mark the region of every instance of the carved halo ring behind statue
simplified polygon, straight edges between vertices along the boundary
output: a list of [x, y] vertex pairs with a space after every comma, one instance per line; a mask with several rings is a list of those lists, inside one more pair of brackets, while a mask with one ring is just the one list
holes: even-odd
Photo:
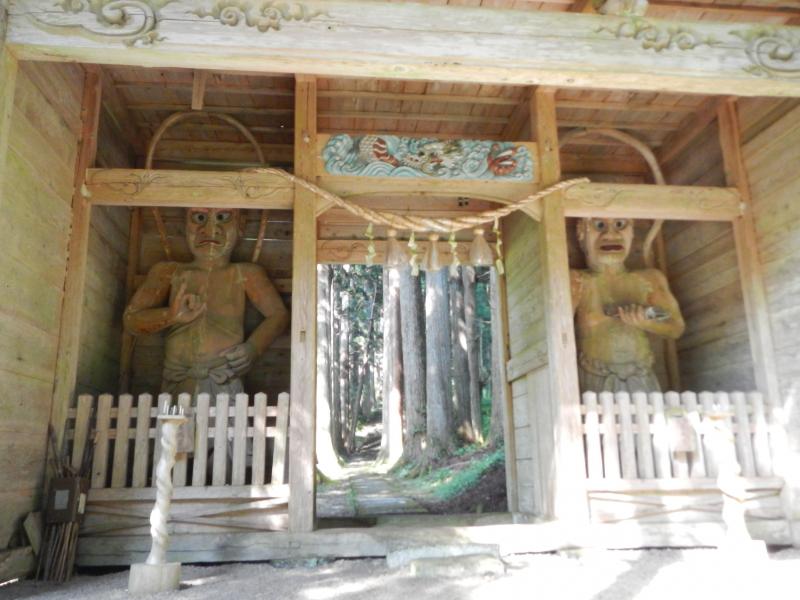
[[[576, 138], [586, 136], [597, 135], [618, 140], [632, 147], [640, 153], [650, 168], [655, 182], [659, 185], [665, 185], [665, 179], [663, 173], [653, 152], [644, 142], [629, 134], [616, 129], [606, 128], [598, 128], [594, 129], [573, 129], [560, 138], [559, 146], [562, 148]], [[651, 268], [654, 264], [653, 243], [663, 224], [663, 220], [654, 220], [653, 224], [648, 232], [643, 245], [643, 252], [646, 265]]]
[[[183, 120], [199, 116], [216, 119], [224, 122], [235, 128], [250, 142], [254, 149], [260, 164], [266, 167], [267, 165], [260, 145], [250, 130], [238, 120], [226, 114], [214, 113], [194, 110], [174, 113], [163, 121], [155, 132], [148, 145], [145, 168], [151, 170], [156, 147], [162, 136], [170, 127]], [[171, 260], [171, 250], [167, 239], [166, 230], [158, 207], [153, 207], [153, 213], [156, 225], [167, 260]], [[263, 242], [267, 223], [267, 212], [262, 209], [257, 239], [251, 261], [257, 262]]]

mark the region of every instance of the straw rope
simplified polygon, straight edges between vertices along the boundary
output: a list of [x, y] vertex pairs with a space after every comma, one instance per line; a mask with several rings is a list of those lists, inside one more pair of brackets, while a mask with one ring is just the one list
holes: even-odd
[[541, 199], [554, 193], [568, 189], [576, 185], [590, 183], [589, 178], [577, 178], [559, 182], [515, 202], [478, 214], [454, 218], [433, 218], [410, 215], [401, 215], [385, 211], [379, 211], [354, 204], [303, 179], [277, 168], [256, 168], [247, 170], [247, 172], [277, 175], [297, 185], [371, 223], [414, 232], [434, 232], [447, 233], [474, 227], [491, 222], [532, 205]]

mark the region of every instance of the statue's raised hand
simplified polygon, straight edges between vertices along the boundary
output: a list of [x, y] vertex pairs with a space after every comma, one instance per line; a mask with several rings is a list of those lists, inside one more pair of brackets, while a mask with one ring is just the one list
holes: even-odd
[[170, 302], [169, 311], [169, 319], [172, 324], [183, 324], [192, 322], [200, 316], [207, 309], [207, 304], [200, 301], [200, 297], [196, 294], [186, 293], [186, 281], [181, 283], [178, 291]]

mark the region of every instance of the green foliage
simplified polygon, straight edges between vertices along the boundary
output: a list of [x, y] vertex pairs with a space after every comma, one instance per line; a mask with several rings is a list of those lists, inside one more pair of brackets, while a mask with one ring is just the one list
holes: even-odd
[[[504, 463], [504, 451], [502, 447], [494, 451], [483, 455], [467, 462], [466, 466], [456, 469], [452, 465], [432, 470], [414, 482], [415, 486], [430, 493], [440, 500], [447, 501], [461, 494], [477, 484], [485, 473], [495, 466]], [[481, 452], [477, 446], [464, 446], [460, 455], [468, 458], [473, 455]]]

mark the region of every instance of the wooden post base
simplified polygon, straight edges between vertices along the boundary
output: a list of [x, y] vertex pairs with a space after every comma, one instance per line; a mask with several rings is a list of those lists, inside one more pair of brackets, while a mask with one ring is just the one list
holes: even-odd
[[152, 565], [144, 563], [139, 563], [131, 565], [128, 590], [130, 594], [154, 593], [177, 590], [180, 584], [181, 567], [181, 563], [168, 563], [157, 565]]

